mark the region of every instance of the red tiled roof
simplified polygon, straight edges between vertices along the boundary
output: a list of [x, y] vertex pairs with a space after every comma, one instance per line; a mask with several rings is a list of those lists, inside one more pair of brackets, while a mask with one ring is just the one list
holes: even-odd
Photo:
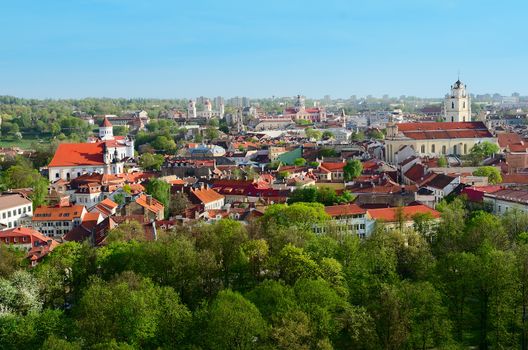
[[341, 162], [322, 162], [320, 165], [320, 167], [332, 172], [339, 171], [343, 171], [343, 169], [346, 164], [347, 163]]
[[76, 218], [81, 218], [84, 209], [86, 208], [82, 205], [72, 205], [70, 206], [56, 207], [52, 207], [42, 206], [35, 209], [34, 214], [31, 221], [71, 221]]
[[105, 115], [102, 126], [105, 127], [111, 127], [113, 126], [107, 117]]
[[498, 137], [498, 143], [501, 148], [505, 148], [512, 145], [523, 145], [523, 140], [519, 134], [515, 133], [501, 133], [497, 135]]
[[103, 147], [104, 143], [98, 142], [100, 143], [67, 143], [59, 144], [54, 156], [49, 165], [49, 167], [73, 166], [94, 165], [104, 165], [103, 154], [104, 150]]
[[424, 180], [424, 179], [427, 175], [428, 174], [427, 167], [426, 167], [420, 163], [416, 163], [404, 173], [404, 176], [413, 182], [418, 183]]
[[502, 183], [506, 183], [511, 184], [511, 183], [518, 184], [528, 184], [528, 174], [505, 174], [503, 175], [502, 176]]
[[154, 198], [151, 198], [151, 204], [148, 204], [147, 199], [147, 195], [143, 194], [142, 193], [135, 201], [136, 203], [149, 210], [155, 213], [158, 213], [164, 211], [164, 205]]
[[103, 207], [105, 207], [109, 209], [113, 209], [117, 208], [118, 204], [112, 201], [111, 199], [107, 198], [105, 199], [98, 204], [105, 206]]
[[[45, 243], [52, 238], [50, 238], [33, 229], [24, 227], [17, 227], [19, 228], [7, 229], [9, 230], [0, 231], [0, 243], [14, 243], [13, 238], [17, 238], [17, 244], [27, 244], [33, 246], [35, 242]], [[27, 237], [27, 241], [25, 243], [21, 238]], [[6, 238], [8, 238], [10, 242], [5, 242]]]
[[407, 137], [420, 140], [425, 139], [446, 139], [469, 138], [491, 138], [493, 136], [483, 122], [426, 122], [424, 123], [403, 123], [397, 124], [398, 131], [403, 133]]
[[[382, 208], [378, 209], [370, 209], [366, 211], [372, 219], [388, 222], [392, 222], [397, 221], [397, 211], [400, 208]], [[403, 215], [407, 220], [412, 220], [413, 215], [420, 214], [429, 213], [435, 218], [439, 218], [441, 213], [437, 211], [424, 205], [415, 205], [413, 206], [402, 207]]]
[[203, 203], [206, 204], [220, 200], [224, 198], [225, 197], [214, 190], [209, 188], [204, 188], [202, 189], [191, 189], [191, 193], [199, 200]]
[[343, 216], [352, 215], [356, 215], [365, 214], [366, 210], [362, 208], [355, 204], [345, 204], [347, 205], [342, 205], [326, 206], [325, 209], [326, 213], [332, 217]]

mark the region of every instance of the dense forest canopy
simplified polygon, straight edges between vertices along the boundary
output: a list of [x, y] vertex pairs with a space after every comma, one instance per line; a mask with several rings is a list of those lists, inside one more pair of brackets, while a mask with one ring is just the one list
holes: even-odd
[[371, 237], [361, 240], [354, 235], [343, 235], [330, 227], [324, 235], [313, 234], [313, 226], [329, 224], [328, 217], [319, 203], [298, 203], [271, 206], [264, 216], [246, 226], [231, 220], [223, 220], [211, 225], [203, 224], [159, 233], [157, 241], [145, 241], [135, 223], [124, 224], [110, 233], [108, 246], [100, 248], [72, 242], [61, 245], [35, 268], [28, 269], [21, 265], [21, 256], [15, 251], [0, 246], [0, 343], [3, 349], [41, 348], [50, 349], [173, 349], [454, 349], [475, 346], [482, 348], [525, 348], [527, 339], [526, 309], [528, 301], [528, 215], [514, 210], [499, 218], [483, 210], [470, 209], [463, 199], [457, 198], [450, 203], [441, 203], [442, 223], [430, 231], [430, 217], [415, 218], [414, 229], [399, 228], [387, 230], [381, 225]]

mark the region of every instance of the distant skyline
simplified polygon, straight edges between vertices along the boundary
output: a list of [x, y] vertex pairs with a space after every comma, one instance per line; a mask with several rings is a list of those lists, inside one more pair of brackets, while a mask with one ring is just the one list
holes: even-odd
[[262, 97], [303, 95], [319, 99], [328, 94], [333, 98], [347, 98], [352, 95], [443, 97], [459, 74], [472, 94], [497, 93], [508, 96], [515, 92], [528, 96], [528, 48], [526, 42], [525, 15], [528, 11], [528, 4], [520, 1], [499, 2], [495, 1], [418, 0], [388, 1], [302, 1], [298, 0], [236, 1], [219, 1], [47, 0], [20, 0], [3, 3], [2, 48], [0, 52], [0, 95], [41, 98], [121, 97], [176, 98], [203, 96], [235, 96]]

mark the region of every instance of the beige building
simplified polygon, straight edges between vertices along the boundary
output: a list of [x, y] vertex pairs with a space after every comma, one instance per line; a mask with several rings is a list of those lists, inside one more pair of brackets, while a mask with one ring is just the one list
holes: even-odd
[[413, 123], [401, 123], [397, 124], [391, 122], [387, 124], [387, 135], [385, 141], [385, 160], [392, 164], [396, 164], [398, 160], [397, 153], [406, 146], [411, 147], [420, 156], [424, 156], [437, 157], [441, 155], [463, 155], [468, 154], [474, 145], [485, 141], [497, 144], [497, 138], [491, 133], [483, 122], [435, 122]]

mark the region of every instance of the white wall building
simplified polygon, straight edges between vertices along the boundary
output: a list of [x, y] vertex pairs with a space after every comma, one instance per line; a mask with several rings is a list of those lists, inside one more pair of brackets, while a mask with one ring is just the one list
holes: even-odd
[[33, 215], [32, 206], [32, 201], [25, 197], [19, 194], [14, 193], [12, 194], [4, 194], [0, 195], [0, 230], [8, 229], [17, 227], [23, 224], [31, 222], [31, 216]]
[[467, 122], [471, 121], [471, 104], [470, 97], [466, 90], [466, 85], [459, 80], [457, 80], [451, 87], [451, 92], [445, 96], [444, 109], [444, 122]]

